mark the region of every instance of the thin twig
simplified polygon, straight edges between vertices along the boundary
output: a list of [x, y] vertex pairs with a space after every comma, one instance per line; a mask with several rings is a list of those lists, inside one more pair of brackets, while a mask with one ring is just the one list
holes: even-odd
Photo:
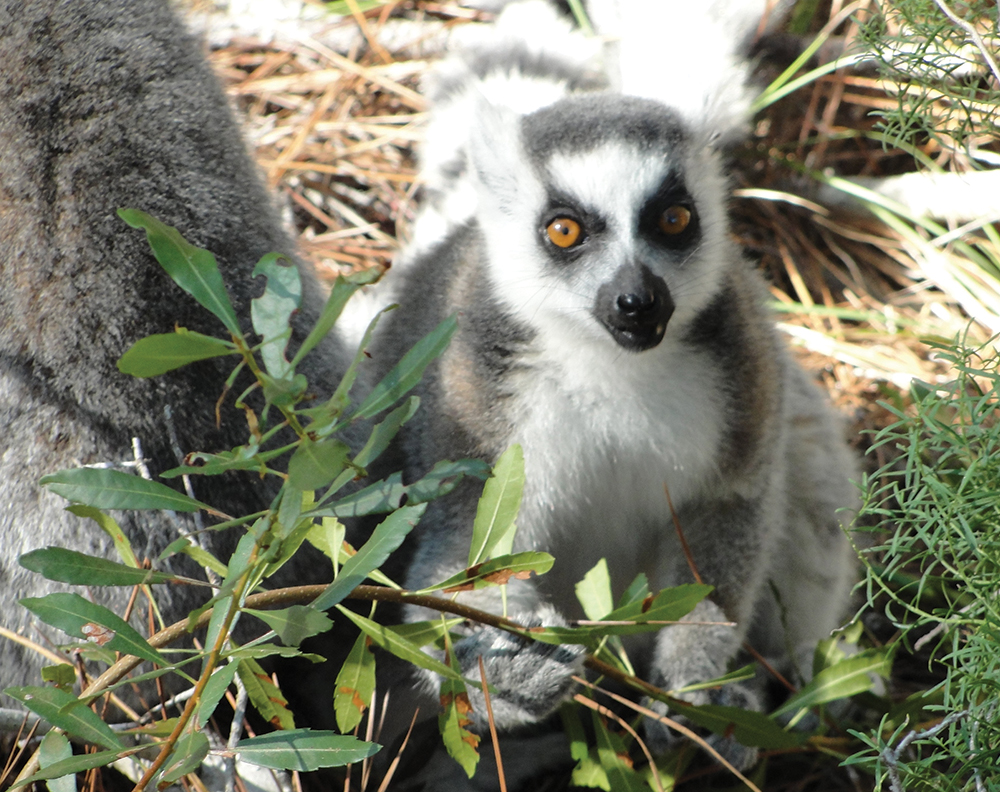
[[488, 721], [497, 769], [498, 781], [500, 788], [500, 792], [507, 792], [506, 782], [499, 745], [498, 738], [485, 669], [483, 658], [479, 654], [478, 662], [484, 698]]
[[233, 718], [227, 743], [227, 752], [224, 761], [225, 792], [234, 792], [236, 775], [235, 753], [243, 732], [243, 728], [249, 696], [247, 689], [238, 675], [234, 675], [233, 680], [237, 692]]
[[349, 8], [363, 35], [371, 48], [385, 64], [389, 64], [393, 62], [393, 58], [389, 53], [378, 41], [377, 37], [371, 30], [368, 24], [368, 21], [358, 5], [357, 0], [346, 0]]
[[704, 582], [698, 570], [692, 553], [688, 544], [676, 510], [673, 503], [667, 483], [664, 480], [663, 487], [675, 529], [688, 565], [693, 577], [698, 584], [703, 584]]
[[[373, 690], [369, 704], [366, 725], [365, 741], [369, 743], [373, 741], [374, 727], [376, 712], [377, 690]], [[371, 764], [367, 758], [362, 762], [361, 792], [363, 792], [367, 787], [371, 769]]]
[[912, 730], [900, 740], [896, 748], [886, 746], [879, 755], [885, 765], [890, 781], [891, 792], [906, 792], [901, 782], [898, 770], [899, 761], [903, 752], [915, 739], [933, 737], [958, 720], [968, 714], [967, 709], [950, 714], [935, 726], [922, 731]]
[[[4, 709], [0, 711], [0, 722], [7, 718], [11, 718], [18, 726], [13, 746], [17, 746], [17, 750], [11, 750], [7, 756], [3, 770], [0, 774], [0, 787], [4, 784], [19, 760], [27, 750], [31, 741], [38, 732], [46, 733], [50, 728], [38, 717], [31, 713]], [[27, 726], [29, 732], [24, 736], [24, 731]]]
[[356, 74], [386, 90], [393, 92], [403, 99], [411, 107], [417, 110], [424, 110], [427, 106], [427, 100], [420, 94], [381, 74], [376, 70], [367, 68], [332, 50], [314, 39], [307, 37], [302, 37], [301, 43], [320, 54], [336, 66]]
[[[660, 792], [664, 792], [656, 764], [648, 747], [631, 725], [611, 710], [599, 704], [580, 693], [574, 695], [574, 700], [581, 704], [598, 712], [604, 717], [612, 719], [631, 735], [646, 757], [651, 772], [654, 788]], [[574, 680], [605, 693], [602, 689], [591, 684], [582, 678], [573, 676]]]
[[239, 604], [247, 582], [245, 575], [243, 579], [231, 596], [228, 613], [213, 647], [206, 658], [202, 673], [195, 687], [194, 693], [177, 720], [175, 727], [160, 748], [159, 753], [134, 788], [132, 792], [143, 792], [157, 772], [163, 767], [193, 716], [201, 695], [211, 676], [212, 672], [216, 666], [228, 637], [228, 629], [239, 608]]
[[972, 40], [982, 55], [998, 84], [1000, 84], [1000, 69], [981, 36], [972, 24], [956, 15], [943, 0], [933, 0], [939, 9], [954, 23], [960, 27]]
[[663, 715], [596, 686], [579, 677], [574, 677], [578, 682], [601, 692], [638, 713], [664, 724], [692, 740], [712, 755], [715, 759], [755, 792], [762, 792], [759, 788], [747, 778], [706, 741], [692, 730], [670, 717]]
[[419, 707], [414, 712], [411, 722], [401, 745], [378, 789], [377, 792], [386, 792], [387, 789], [398, 767], [402, 754], [406, 747], [409, 740], [419, 714]]

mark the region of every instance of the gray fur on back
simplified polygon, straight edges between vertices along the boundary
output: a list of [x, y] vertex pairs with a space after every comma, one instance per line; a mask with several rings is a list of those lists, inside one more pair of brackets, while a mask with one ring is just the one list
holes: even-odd
[[[65, 501], [38, 488], [39, 477], [63, 468], [131, 460], [131, 438], [139, 437], [152, 475], [179, 463], [168, 442], [164, 408], [170, 406], [181, 449], [217, 451], [246, 440], [246, 423], [225, 404], [221, 431], [215, 427], [214, 408], [232, 364], [205, 362], [164, 377], [140, 381], [117, 372], [116, 360], [138, 338], [181, 326], [217, 334], [224, 328], [168, 279], [152, 257], [143, 233], [129, 227], [114, 214], [118, 207], [138, 208], [177, 228], [192, 242], [216, 254], [239, 317], [249, 317], [249, 300], [259, 288], [248, 279], [256, 260], [272, 250], [295, 255], [247, 154], [224, 95], [194, 41], [162, 0], [36, 0], [0, 4], [0, 439], [0, 625], [44, 643], [66, 638], [51, 628], [36, 630], [29, 613], [15, 603], [20, 597], [40, 595], [57, 587], [17, 565], [18, 554], [51, 544], [114, 558], [110, 542], [95, 526], [64, 511]], [[197, 496], [234, 515], [266, 506], [271, 495], [256, 477], [236, 475], [195, 481]], [[162, 514], [144, 513], [122, 517], [138, 556], [154, 555], [178, 535], [178, 525]], [[34, 681], [42, 660], [6, 639], [0, 639], [0, 682], [6, 686]], [[191, 593], [163, 590], [165, 617], [176, 620], [191, 606]], [[94, 590], [93, 595], [121, 612], [129, 591]], [[322, 371], [311, 371], [316, 387], [326, 389]], [[209, 533], [206, 541], [216, 546], [227, 541]], [[303, 312], [302, 325], [314, 313], [313, 306]], [[180, 528], [194, 527], [181, 516]]]

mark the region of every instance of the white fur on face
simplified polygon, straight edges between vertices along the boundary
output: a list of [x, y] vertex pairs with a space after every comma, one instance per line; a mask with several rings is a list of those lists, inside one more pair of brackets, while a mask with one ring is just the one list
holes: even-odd
[[[568, 197], [573, 204], [601, 215], [607, 226], [595, 243], [601, 250], [600, 256], [585, 254], [558, 272], [545, 252], [541, 238], [546, 190], [527, 162], [521, 167], [516, 204], [497, 212], [484, 205], [482, 224], [488, 240], [491, 272], [501, 299], [518, 317], [539, 331], [539, 336], [568, 333], [606, 342], [615, 355], [622, 350], [591, 314], [597, 292], [622, 265], [639, 261], [666, 281], [676, 307], [667, 329], [667, 338], [679, 336], [688, 323], [714, 299], [722, 273], [736, 258], [726, 238], [725, 185], [714, 154], [701, 149], [693, 154], [681, 150], [656, 154], [616, 141], [583, 153], [556, 153], [545, 166], [551, 188]], [[700, 226], [700, 239], [690, 251], [665, 252], [645, 241], [638, 233], [639, 212], [672, 172], [680, 175], [694, 199]]]

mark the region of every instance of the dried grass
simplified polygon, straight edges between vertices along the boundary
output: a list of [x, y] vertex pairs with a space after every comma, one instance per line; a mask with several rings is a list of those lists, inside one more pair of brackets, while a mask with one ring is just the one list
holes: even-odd
[[271, 187], [287, 199], [302, 250], [323, 277], [331, 279], [344, 270], [388, 266], [413, 215], [413, 195], [417, 186], [414, 148], [426, 119], [425, 101], [415, 88], [418, 77], [426, 68], [426, 63], [384, 63], [367, 48], [347, 58], [314, 41], [285, 49], [249, 42], [236, 42], [210, 56], [237, 105], [244, 113], [255, 153]]

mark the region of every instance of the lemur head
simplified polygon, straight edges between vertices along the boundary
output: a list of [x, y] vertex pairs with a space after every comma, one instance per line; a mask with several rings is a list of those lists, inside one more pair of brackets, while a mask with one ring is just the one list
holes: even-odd
[[725, 185], [714, 150], [686, 129], [675, 114], [656, 101], [604, 94], [574, 96], [522, 117], [483, 103], [469, 146], [470, 172], [478, 193], [478, 219], [487, 243], [490, 276], [495, 282], [498, 297], [530, 326], [612, 341], [621, 349], [636, 352], [652, 349], [695, 317], [714, 297], [722, 271], [737, 258], [726, 239]]

